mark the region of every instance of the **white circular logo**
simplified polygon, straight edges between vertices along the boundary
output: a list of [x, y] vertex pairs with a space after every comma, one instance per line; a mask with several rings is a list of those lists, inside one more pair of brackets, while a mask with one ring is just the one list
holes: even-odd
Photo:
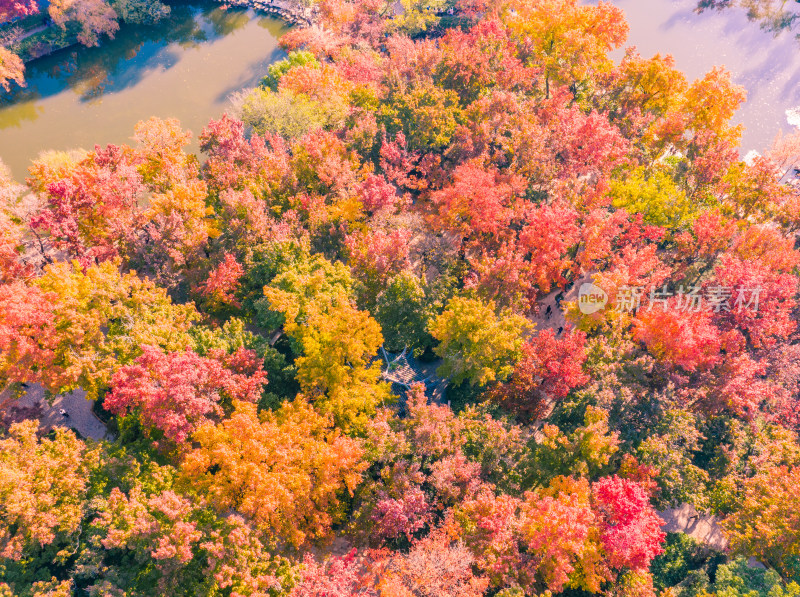
[[603, 289], [591, 283], [585, 283], [580, 286], [578, 297], [578, 308], [584, 314], [592, 314], [604, 308], [608, 300], [608, 295]]

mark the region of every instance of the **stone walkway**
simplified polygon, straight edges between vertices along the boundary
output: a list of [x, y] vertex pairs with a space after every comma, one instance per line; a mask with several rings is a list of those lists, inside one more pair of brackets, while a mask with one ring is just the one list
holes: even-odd
[[[79, 390], [57, 396], [50, 405], [44, 397], [44, 389], [39, 385], [31, 384], [24, 395], [16, 400], [11, 400], [5, 405], [5, 409], [22, 408], [40, 412], [39, 419], [41, 428], [46, 431], [55, 427], [62, 427], [75, 429], [83, 437], [97, 440], [110, 439], [105, 424], [92, 412], [92, 402], [85, 398], [85, 391]], [[8, 392], [3, 392], [0, 396], [0, 404], [8, 397]], [[69, 416], [64, 416], [59, 412], [63, 409]]]
[[[715, 516], [699, 514], [694, 507], [688, 504], [683, 504], [675, 508], [665, 510], [658, 513], [665, 522], [663, 529], [666, 532], [681, 532], [712, 548], [723, 551], [728, 548], [728, 543], [719, 524], [720, 519]], [[544, 329], [551, 329], [556, 332], [565, 328], [567, 323], [563, 313], [559, 307], [556, 297], [563, 292], [561, 299], [562, 304], [576, 301], [578, 297], [578, 290], [583, 283], [592, 282], [592, 271], [567, 287], [566, 292], [557, 289], [544, 297], [539, 303], [540, 309], [537, 315], [530, 318], [536, 325], [535, 334]], [[550, 307], [549, 316], [546, 310]]]
[[[561, 304], [564, 305], [569, 302], [574, 302], [578, 300], [578, 294], [581, 284], [592, 281], [592, 276], [594, 272], [590, 272], [568, 285], [565, 291], [557, 288], [547, 295], [538, 301], [539, 309], [539, 313], [530, 317], [530, 320], [536, 324], [535, 334], [544, 329], [551, 329], [558, 333], [559, 329], [563, 331], [567, 324], [566, 319], [556, 299], [561, 294]], [[547, 310], [550, 306], [550, 311], [549, 316]]]
[[727, 549], [728, 543], [719, 524], [720, 520], [717, 516], [701, 514], [691, 505], [685, 503], [675, 508], [665, 510], [658, 513], [665, 523], [661, 530], [665, 532], [681, 532], [690, 536], [699, 542], [721, 551]]

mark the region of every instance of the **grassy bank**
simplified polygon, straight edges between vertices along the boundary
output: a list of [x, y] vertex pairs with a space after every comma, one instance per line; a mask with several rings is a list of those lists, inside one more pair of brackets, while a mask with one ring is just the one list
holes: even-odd
[[51, 22], [46, 12], [41, 12], [0, 26], [0, 39], [9, 39], [8, 48], [19, 56], [25, 63], [78, 43], [77, 36], [80, 26], [76, 23], [68, 23], [67, 27], [63, 30]]

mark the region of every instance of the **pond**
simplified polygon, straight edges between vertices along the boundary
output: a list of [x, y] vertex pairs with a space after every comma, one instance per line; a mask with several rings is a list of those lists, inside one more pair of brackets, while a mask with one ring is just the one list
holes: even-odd
[[[747, 102], [737, 113], [736, 122], [744, 125], [745, 129], [742, 139], [742, 155], [751, 150], [761, 151], [768, 148], [779, 130], [791, 130], [785, 111], [800, 107], [800, 43], [793, 32], [785, 31], [776, 36], [761, 29], [758, 23], [749, 21], [743, 10], [735, 9], [694, 13], [698, 0], [611, 0], [624, 10], [630, 26], [628, 44], [636, 46], [642, 55], [648, 57], [657, 53], [674, 55], [677, 66], [691, 79], [700, 77], [715, 65], [724, 65], [732, 74], [734, 81], [747, 90]], [[798, 7], [789, 2], [787, 9], [797, 11]]]
[[[172, 16], [157, 26], [123, 26], [114, 40], [106, 40], [100, 48], [72, 48], [27, 64], [28, 86], [0, 101], [0, 156], [18, 180], [24, 178], [29, 163], [44, 149], [90, 148], [98, 144], [129, 142], [135, 123], [152, 115], [177, 118], [197, 135], [205, 124], [225, 111], [230, 93], [255, 84], [266, 72], [268, 65], [284, 55], [276, 43], [286, 28], [281, 21], [244, 10], [225, 10], [215, 3], [172, 4]], [[762, 30], [739, 10], [711, 11], [695, 14], [696, 0], [612, 0], [625, 11], [631, 29], [628, 42], [646, 56], [670, 53], [689, 78], [699, 77], [715, 65], [725, 65], [732, 73], [735, 81], [747, 88], [748, 101], [735, 118], [746, 126], [742, 142], [743, 154], [751, 149], [764, 150], [780, 128], [789, 129], [785, 110], [800, 107], [800, 42], [788, 31], [777, 36]]]
[[172, 15], [157, 26], [122, 26], [114, 40], [107, 40], [98, 48], [70, 48], [26, 65], [27, 86], [0, 101], [0, 156], [18, 180], [24, 180], [29, 163], [43, 150], [90, 149], [96, 144], [129, 143], [136, 123], [151, 116], [178, 118], [183, 127], [194, 132], [193, 150], [197, 150], [196, 137], [210, 119], [219, 117], [228, 106], [230, 94], [244, 87], [254, 86], [266, 73], [268, 66], [285, 55], [278, 46], [278, 38], [287, 30], [282, 21], [242, 9], [223, 10], [217, 3], [201, 4], [171, 4]]

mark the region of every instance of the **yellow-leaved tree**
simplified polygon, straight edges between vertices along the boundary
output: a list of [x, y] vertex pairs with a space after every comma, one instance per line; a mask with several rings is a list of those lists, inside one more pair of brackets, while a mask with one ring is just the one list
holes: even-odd
[[115, 263], [107, 262], [84, 269], [74, 262], [53, 264], [29, 286], [20, 282], [0, 288], [0, 375], [5, 383], [22, 382], [41, 383], [49, 392], [58, 393], [81, 388], [87, 392], [87, 398], [95, 399], [101, 390], [108, 387], [112, 375], [121, 366], [130, 363], [143, 352], [141, 346], [152, 345], [167, 351], [177, 351], [193, 345], [187, 330], [199, 316], [193, 306], [173, 304], [166, 291], [132, 273], [122, 274]]
[[390, 400], [389, 385], [380, 380], [380, 366], [373, 361], [383, 340], [379, 324], [365, 311], [357, 310], [348, 294], [352, 281], [346, 268], [340, 264], [333, 264], [315, 255], [310, 266], [306, 264], [276, 277], [264, 292], [272, 310], [280, 313], [285, 317], [284, 330], [293, 340], [299, 354], [295, 361], [297, 377], [303, 391], [321, 412], [332, 414], [336, 425], [346, 430], [361, 429], [378, 406]]

